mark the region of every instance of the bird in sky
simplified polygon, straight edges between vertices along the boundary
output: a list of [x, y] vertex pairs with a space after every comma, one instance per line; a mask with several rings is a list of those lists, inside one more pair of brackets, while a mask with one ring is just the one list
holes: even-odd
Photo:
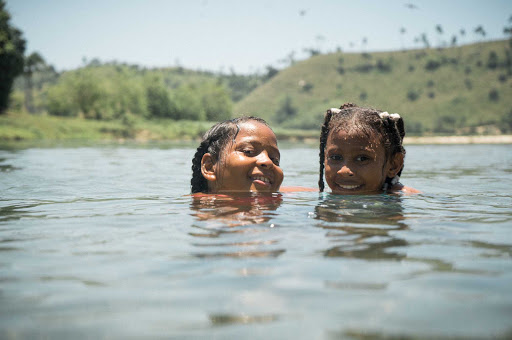
[[414, 4], [410, 3], [406, 3], [405, 6], [406, 7], [410, 9], [418, 9], [418, 7]]

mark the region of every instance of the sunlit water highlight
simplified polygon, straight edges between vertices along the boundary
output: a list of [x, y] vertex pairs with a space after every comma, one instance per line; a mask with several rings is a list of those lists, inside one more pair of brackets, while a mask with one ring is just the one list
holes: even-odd
[[[193, 199], [188, 194], [192, 145], [157, 148], [123, 147], [51, 148], [0, 151], [0, 337], [91, 338], [149, 337], [154, 338], [351, 338], [512, 338], [512, 148], [508, 145], [470, 145], [462, 146], [408, 146], [403, 182], [424, 192], [417, 196], [337, 196], [306, 191], [279, 195], [239, 197], [234, 200], [205, 198]], [[286, 185], [316, 186], [318, 174], [317, 149], [283, 145], [281, 152]]]

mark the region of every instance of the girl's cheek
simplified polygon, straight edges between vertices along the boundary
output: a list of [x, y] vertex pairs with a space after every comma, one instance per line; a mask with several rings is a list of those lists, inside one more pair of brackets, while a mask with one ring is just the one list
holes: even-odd
[[336, 173], [335, 169], [332, 167], [327, 163], [325, 167], [325, 174], [326, 176], [330, 176], [332, 173]]
[[241, 160], [245, 158], [246, 157], [244, 153], [242, 152], [236, 152], [235, 157], [236, 160]]

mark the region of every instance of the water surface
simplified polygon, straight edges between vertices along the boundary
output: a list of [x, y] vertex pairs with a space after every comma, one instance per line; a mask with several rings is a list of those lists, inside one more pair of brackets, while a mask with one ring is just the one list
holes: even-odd
[[[205, 198], [194, 199], [188, 195], [193, 146], [178, 145], [155, 148], [112, 146], [72, 148], [32, 148], [21, 150], [0, 150], [0, 338], [127, 338], [317, 338], [511, 338], [512, 334], [512, 153], [510, 145], [408, 146], [403, 183], [424, 191], [420, 196], [337, 196], [327, 193], [301, 192], [267, 196], [245, 196], [234, 200]], [[285, 173], [285, 185], [315, 186], [318, 179], [317, 148], [285, 144], [282, 148], [282, 167]]]

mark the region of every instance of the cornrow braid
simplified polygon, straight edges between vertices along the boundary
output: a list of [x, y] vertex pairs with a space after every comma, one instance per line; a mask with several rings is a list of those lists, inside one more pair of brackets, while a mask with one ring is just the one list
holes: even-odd
[[[405, 131], [403, 118], [399, 117], [398, 119], [393, 118], [390, 116], [386, 116], [388, 117], [382, 118], [383, 124], [384, 129], [387, 135], [385, 140], [386, 144], [389, 144], [388, 155], [389, 157], [398, 153], [401, 153], [405, 155], [405, 150], [403, 146], [403, 140], [405, 136]], [[397, 174], [398, 178], [402, 174], [403, 166]], [[391, 179], [387, 178], [388, 183]]]
[[[405, 131], [405, 125], [403, 120], [404, 119], [400, 117], [396, 122], [396, 126], [398, 130], [398, 132], [400, 136], [400, 142], [401, 152], [405, 155], [406, 152], [404, 147], [403, 146], [403, 140], [405, 136], [406, 132]], [[398, 174], [396, 175], [400, 177], [404, 167], [404, 165], [402, 165], [402, 167], [398, 173]]]
[[191, 192], [194, 193], [203, 192], [207, 192], [208, 190], [207, 180], [202, 176], [201, 169], [201, 161], [203, 156], [208, 150], [208, 146], [209, 140], [203, 140], [200, 145], [197, 149], [192, 162], [192, 171], [191, 188]]
[[320, 192], [323, 192], [325, 186], [324, 185], [323, 177], [324, 171], [324, 166], [325, 148], [329, 131], [329, 123], [332, 117], [333, 111], [332, 109], [328, 109], [326, 113], [324, 118], [324, 122], [321, 128], [320, 140], [319, 151], [319, 157], [320, 171], [318, 184]]
[[215, 163], [221, 159], [221, 155], [228, 143], [235, 140], [240, 130], [239, 124], [249, 121], [256, 121], [265, 125], [268, 127], [268, 124], [261, 118], [250, 116], [243, 116], [215, 124], [205, 133], [199, 146], [192, 160], [192, 164], [191, 193], [197, 193], [201, 192], [206, 193], [209, 191], [207, 181], [202, 174], [201, 169], [201, 162], [203, 157], [206, 153], [210, 153]]

